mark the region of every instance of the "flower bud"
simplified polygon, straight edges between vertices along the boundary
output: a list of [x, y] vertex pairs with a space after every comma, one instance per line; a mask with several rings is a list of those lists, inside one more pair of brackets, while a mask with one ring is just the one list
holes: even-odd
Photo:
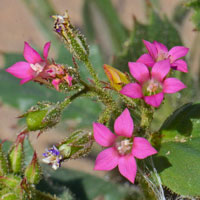
[[23, 146], [25, 135], [23, 134], [19, 134], [15, 142], [12, 146], [10, 151], [8, 155], [9, 162], [11, 170], [15, 173], [20, 173], [23, 165], [23, 156], [24, 158]]
[[39, 183], [39, 182], [41, 178], [41, 169], [39, 164], [38, 161], [36, 152], [35, 151], [31, 162], [27, 167], [25, 170], [25, 171], [24, 175], [27, 181], [31, 184], [35, 184]]
[[61, 114], [61, 110], [58, 102], [57, 104], [42, 102], [44, 103], [39, 103], [35, 106], [34, 106], [28, 111], [23, 115], [19, 117], [26, 117], [26, 121], [27, 127], [29, 131], [43, 130], [54, 126], [59, 122]]
[[84, 130], [79, 130], [73, 133], [58, 145], [58, 149], [63, 157], [63, 159], [70, 159], [68, 158], [74, 159], [84, 156], [89, 152], [93, 143], [93, 137], [91, 132], [83, 131]]
[[86, 45], [86, 40], [84, 36], [76, 30], [72, 24], [71, 24], [69, 16], [67, 12], [67, 10], [64, 15], [65, 16], [58, 15], [52, 16], [55, 20], [54, 27], [55, 31], [65, 42], [69, 50], [73, 55], [73, 56], [79, 60], [83, 61], [87, 61], [88, 60], [89, 50], [87, 43]]
[[105, 64], [104, 66], [104, 70], [110, 82], [112, 88], [113, 88], [118, 91], [120, 91], [124, 85], [129, 83], [130, 82], [127, 77], [124, 73], [110, 66]]
[[2, 176], [8, 173], [8, 167], [6, 158], [3, 151], [2, 150], [2, 144], [0, 144], [0, 176]]

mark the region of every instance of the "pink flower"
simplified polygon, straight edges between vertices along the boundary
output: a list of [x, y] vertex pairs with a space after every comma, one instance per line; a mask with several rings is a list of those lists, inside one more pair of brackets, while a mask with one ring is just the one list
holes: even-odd
[[142, 55], [137, 61], [151, 67], [157, 62], [162, 60], [169, 59], [170, 61], [171, 68], [176, 70], [184, 72], [188, 72], [187, 63], [183, 60], [178, 58], [180, 58], [184, 56], [188, 53], [189, 50], [190, 49], [183, 46], [176, 46], [171, 49], [168, 51], [167, 47], [161, 43], [155, 41], [152, 43], [148, 41], [144, 40], [143, 41], [143, 42], [145, 46], [148, 51], [148, 53]]
[[114, 169], [118, 165], [119, 170], [122, 175], [127, 178], [130, 182], [134, 183], [135, 178], [137, 170], [137, 167], [135, 157], [139, 159], [143, 159], [147, 157], [157, 153], [157, 152], [151, 145], [147, 140], [141, 137], [133, 137], [134, 125], [128, 109], [125, 109], [121, 115], [115, 120], [114, 126], [114, 130], [116, 135], [111, 132], [107, 127], [102, 124], [98, 123], [93, 123], [94, 137], [97, 143], [104, 147], [108, 147], [108, 148], [99, 153], [95, 162], [94, 170], [103, 170], [108, 171]]
[[39, 53], [35, 50], [26, 42], [25, 42], [24, 46], [24, 50], [23, 54], [25, 59], [27, 62], [23, 61], [18, 62], [13, 65], [7, 69], [6, 70], [7, 72], [20, 79], [22, 79], [19, 84], [23, 84], [31, 80], [32, 80], [40, 74], [43, 70], [47, 62], [48, 53], [50, 46], [50, 44], [52, 43], [48, 42], [44, 45], [43, 54], [44, 59], [42, 58], [41, 57]]
[[129, 67], [131, 75], [139, 82], [137, 83], [130, 83], [123, 87], [120, 93], [132, 98], [142, 98], [148, 104], [154, 107], [158, 107], [161, 103], [164, 97], [164, 93], [175, 93], [187, 87], [179, 80], [175, 78], [165, 78], [168, 73], [170, 70], [170, 65], [169, 60], [164, 60], [158, 62], [153, 65], [151, 72], [149, 70], [147, 66], [142, 63], [133, 62], [129, 62]]

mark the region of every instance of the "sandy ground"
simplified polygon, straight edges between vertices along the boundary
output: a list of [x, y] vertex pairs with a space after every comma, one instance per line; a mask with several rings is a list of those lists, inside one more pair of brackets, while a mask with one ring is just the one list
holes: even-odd
[[[24, 43], [24, 41], [28, 41], [42, 48], [43, 44], [46, 42], [44, 37], [37, 28], [32, 16], [28, 11], [22, 0], [0, 0], [0, 25], [1, 29], [0, 34], [0, 52], [22, 52]], [[146, 22], [144, 11], [143, 0], [112, 0], [118, 12], [123, 23], [129, 28], [132, 26], [132, 19], [133, 15], [136, 16], [139, 21]], [[7, 139], [12, 141], [16, 138], [16, 134], [20, 129], [17, 125], [17, 117], [20, 113], [18, 110], [2, 104], [0, 107], [0, 139]], [[67, 8], [74, 24], [81, 27], [83, 22], [81, 12], [83, 0], [67, 0], [63, 1], [59, 0], [52, 0], [52, 2], [55, 6], [56, 9], [61, 15]], [[65, 134], [64, 132], [57, 129], [54, 129], [40, 136], [38, 141], [35, 136], [31, 137], [32, 144], [36, 149], [40, 157], [45, 148], [52, 144], [53, 144], [62, 139]], [[86, 159], [82, 159], [78, 160], [67, 162], [64, 166], [85, 171], [90, 173], [94, 173], [93, 169], [93, 161]], [[182, 35], [186, 46], [190, 47], [194, 38], [196, 33], [193, 30], [194, 27], [188, 18], [184, 24], [183, 29], [179, 31], [183, 33]], [[173, 11], [179, 0], [160, 0], [162, 13], [170, 17], [171, 12]], [[0, 66], [3, 66], [3, 61], [0, 56]], [[102, 175], [105, 173], [99, 172], [100, 173], [95, 172], [96, 175]]]

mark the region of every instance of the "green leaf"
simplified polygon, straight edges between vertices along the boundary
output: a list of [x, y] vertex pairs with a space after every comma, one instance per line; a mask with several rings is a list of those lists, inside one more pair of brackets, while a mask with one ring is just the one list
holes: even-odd
[[155, 157], [154, 161], [157, 169], [161, 177], [163, 185], [164, 185], [174, 192], [180, 195], [193, 196], [200, 196], [200, 172], [200, 132], [200, 104], [198, 103], [194, 104], [188, 103], [178, 109], [170, 116], [169, 116], [160, 129], [162, 141], [161, 142], [161, 147], [159, 153]]
[[110, 0], [85, 0], [84, 7], [84, 16], [86, 31], [88, 38], [92, 40], [97, 39], [104, 43], [102, 45], [103, 47], [108, 46], [114, 52], [121, 50], [123, 42], [125, 41], [127, 36], [127, 32], [125, 28], [120, 21], [116, 11], [113, 6]]
[[195, 138], [190, 141], [184, 143], [176, 142], [169, 142], [163, 143], [161, 148], [158, 154], [154, 159], [155, 165], [161, 177], [163, 185], [164, 185], [170, 189], [174, 192], [180, 195], [191, 196], [200, 196], [200, 167], [200, 138]]
[[62, 168], [56, 171], [52, 171], [49, 167], [45, 166], [44, 168], [46, 172], [47, 175], [48, 173], [48, 179], [46, 176], [44, 180], [42, 180], [38, 186], [38, 189], [42, 191], [52, 193], [50, 194], [55, 194], [59, 197], [63, 197], [62, 196], [66, 189], [67, 188], [75, 195], [76, 199], [87, 200], [93, 200], [96, 198], [101, 197], [106, 200], [120, 200], [124, 199], [128, 195], [132, 196], [133, 197], [129, 199], [139, 199], [140, 195], [138, 191], [136, 191], [134, 187], [130, 188], [121, 186], [91, 175], [73, 170], [65, 169]]
[[172, 115], [168, 117], [162, 126], [160, 132], [161, 130], [162, 138], [162, 142], [171, 141], [180, 141], [189, 140], [192, 138], [196, 137], [200, 137], [200, 104], [196, 104], [188, 103], [177, 109]]

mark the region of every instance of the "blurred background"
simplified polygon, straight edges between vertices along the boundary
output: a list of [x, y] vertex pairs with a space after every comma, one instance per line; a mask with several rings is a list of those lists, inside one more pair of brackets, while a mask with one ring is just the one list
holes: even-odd
[[[151, 41], [156, 40], [167, 45], [169, 49], [173, 46], [179, 45], [183, 45], [190, 48], [190, 52], [187, 58], [190, 76], [176, 75], [185, 82], [191, 90], [186, 94], [179, 94], [168, 101], [170, 107], [161, 109], [156, 115], [158, 120], [155, 119], [155, 127], [160, 124], [168, 115], [172, 111], [179, 105], [192, 100], [198, 101], [199, 97], [199, 59], [200, 53], [198, 44], [200, 37], [197, 28], [191, 19], [194, 11], [188, 8], [183, 4], [187, 1], [175, 0], [112, 0], [111, 1], [105, 0], [43, 0], [0, 0], [0, 69], [0, 139], [6, 139], [14, 141], [18, 132], [23, 125], [23, 121], [19, 122], [17, 117], [32, 105], [41, 100], [48, 100], [56, 101], [64, 98], [64, 96], [41, 87], [36, 84], [29, 83], [25, 85], [19, 86], [19, 80], [4, 72], [3, 68], [7, 68], [16, 62], [23, 59], [22, 52], [23, 54], [24, 41], [28, 42], [41, 53], [44, 44], [48, 41], [52, 41], [49, 58], [54, 58], [59, 63], [72, 63], [70, 54], [64, 47], [53, 32], [53, 20], [49, 17], [53, 14], [64, 14], [65, 10], [68, 10], [72, 22], [79, 30], [85, 34], [90, 45], [91, 49], [91, 58], [101, 77], [103, 77], [102, 65], [105, 63], [113, 65], [123, 71], [127, 70], [127, 62], [136, 60], [145, 49], [141, 41], [143, 39]], [[68, 133], [78, 127], [91, 128], [91, 123], [97, 116], [101, 109], [101, 106], [92, 101], [89, 108], [87, 100], [80, 100], [65, 113], [62, 123], [53, 129], [49, 130], [36, 139], [36, 134], [31, 134], [31, 140], [40, 158], [46, 148], [59, 141]], [[75, 169], [79, 169], [93, 174], [93, 161], [89, 158], [66, 162], [64, 166]], [[102, 176], [105, 172], [95, 172], [96, 175]]]

